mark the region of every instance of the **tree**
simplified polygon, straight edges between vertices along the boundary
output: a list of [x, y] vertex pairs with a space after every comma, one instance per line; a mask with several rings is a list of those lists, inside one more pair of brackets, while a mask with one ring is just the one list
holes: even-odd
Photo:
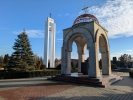
[[40, 61], [41, 65], [43, 65], [43, 61], [42, 57], [40, 57]]
[[46, 67], [43, 65], [43, 61], [42, 57], [40, 57], [35, 54], [34, 57], [34, 65], [36, 70], [44, 69]]
[[59, 61], [56, 57], [55, 62], [56, 63]]
[[130, 62], [132, 61], [132, 59], [131, 55], [125, 54], [123, 55], [122, 55], [118, 58], [122, 64], [123, 66], [128, 67]]
[[3, 56], [0, 56], [0, 67], [3, 67]]
[[11, 56], [9, 57], [8, 68], [10, 67], [11, 68], [15, 67], [14, 66], [14, 60], [13, 56]]
[[13, 53], [10, 58], [11, 58], [9, 62], [9, 64], [15, 67], [15, 68], [26, 69], [34, 69], [33, 53], [31, 50], [31, 46], [27, 35], [25, 31], [25, 30], [20, 34], [18, 35], [18, 39], [15, 39], [15, 42], [13, 48], [15, 51], [14, 53], [13, 51]]
[[9, 55], [7, 54], [5, 54], [3, 62], [5, 65], [6, 66], [8, 66], [9, 59]]

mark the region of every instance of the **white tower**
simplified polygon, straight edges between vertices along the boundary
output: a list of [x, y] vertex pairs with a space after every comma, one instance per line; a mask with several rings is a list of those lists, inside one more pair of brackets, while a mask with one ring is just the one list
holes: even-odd
[[51, 13], [49, 18], [48, 16], [46, 23], [45, 21], [45, 36], [44, 40], [45, 38], [44, 52], [44, 66], [45, 64], [48, 69], [48, 61], [50, 58], [50, 68], [54, 68], [55, 66], [55, 36], [56, 32], [55, 34], [56, 29], [55, 31], [56, 25], [57, 24], [55, 24], [53, 19], [51, 17]]

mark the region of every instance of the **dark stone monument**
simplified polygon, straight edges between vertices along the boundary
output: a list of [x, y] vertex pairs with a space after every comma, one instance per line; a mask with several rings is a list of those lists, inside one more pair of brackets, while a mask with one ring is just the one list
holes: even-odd
[[113, 57], [113, 64], [116, 64], [117, 66], [117, 58], [115, 57]]
[[82, 62], [81, 65], [81, 73], [85, 74], [83, 75], [88, 75], [88, 71], [89, 63], [87, 62]]

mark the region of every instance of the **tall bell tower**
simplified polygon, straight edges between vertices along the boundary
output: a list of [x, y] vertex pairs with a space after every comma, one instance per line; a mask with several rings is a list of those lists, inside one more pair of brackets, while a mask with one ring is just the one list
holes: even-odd
[[56, 32], [55, 34], [56, 28], [56, 24], [54, 23], [54, 19], [51, 18], [51, 14], [50, 12], [50, 17], [48, 17], [46, 22], [45, 23], [45, 33], [44, 42], [45, 40], [44, 49], [44, 66], [45, 64], [48, 69], [48, 60], [50, 60], [50, 68], [54, 68], [55, 66], [55, 36]]

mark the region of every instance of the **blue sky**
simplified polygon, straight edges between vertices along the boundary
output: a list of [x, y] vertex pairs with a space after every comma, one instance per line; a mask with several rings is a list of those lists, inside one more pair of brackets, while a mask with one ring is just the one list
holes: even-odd
[[[31, 46], [33, 53], [43, 57], [44, 53], [44, 24], [47, 18], [48, 16], [49, 18], [49, 13], [52, 13], [52, 17], [54, 20], [56, 24], [56, 58], [60, 58], [61, 56], [62, 36], [63, 32], [62, 30], [66, 28], [71, 27], [73, 23], [77, 16], [84, 13], [82, 9], [85, 5], [89, 7], [87, 11], [87, 13], [94, 14], [92, 15], [96, 16], [99, 21], [101, 25], [109, 31], [108, 36], [109, 36], [110, 50], [111, 58], [114, 56], [118, 57], [124, 53], [129, 54], [133, 56], [133, 1], [131, 0], [78, 0], [0, 0], [0, 55], [8, 54], [10, 55], [15, 51], [11, 48], [14, 44], [16, 38], [17, 40], [17, 34], [19, 34], [25, 29], [27, 34], [28, 34], [30, 42], [32, 46]], [[72, 58], [77, 58], [77, 55], [76, 46], [74, 42], [73, 47]], [[87, 56], [89, 54], [86, 54], [86, 58]]]

